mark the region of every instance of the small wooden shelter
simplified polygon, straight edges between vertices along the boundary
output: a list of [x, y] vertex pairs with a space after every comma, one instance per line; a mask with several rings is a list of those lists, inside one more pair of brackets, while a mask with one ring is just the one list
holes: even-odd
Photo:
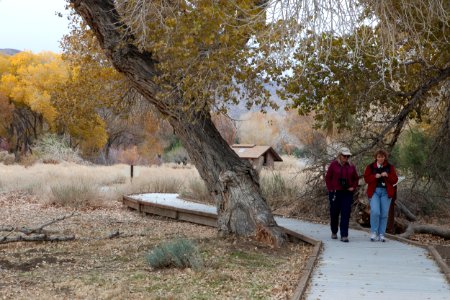
[[259, 172], [263, 166], [274, 168], [274, 161], [282, 161], [281, 157], [276, 152], [271, 146], [257, 146], [254, 144], [233, 144], [232, 149], [237, 153], [240, 158], [249, 160], [255, 169]]

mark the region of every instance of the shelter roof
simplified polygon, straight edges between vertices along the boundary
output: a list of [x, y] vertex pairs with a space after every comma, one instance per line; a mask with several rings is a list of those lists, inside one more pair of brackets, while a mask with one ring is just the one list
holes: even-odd
[[271, 146], [257, 146], [254, 144], [232, 144], [232, 149], [237, 153], [240, 158], [249, 158], [254, 159], [258, 158], [268, 152], [269, 152], [273, 155], [274, 159], [274, 161], [282, 161], [281, 157], [278, 154]]

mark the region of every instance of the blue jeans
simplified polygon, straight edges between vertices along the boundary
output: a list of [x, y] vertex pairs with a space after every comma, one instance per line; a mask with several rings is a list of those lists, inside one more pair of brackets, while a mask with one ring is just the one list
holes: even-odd
[[380, 234], [384, 235], [386, 230], [389, 209], [391, 200], [387, 194], [386, 188], [381, 188], [377, 187], [370, 201], [370, 217], [371, 231], [379, 235]]
[[[353, 192], [347, 191], [339, 191], [333, 192], [329, 192], [330, 216], [330, 224], [331, 230], [333, 234], [337, 234], [339, 224], [340, 233], [341, 237], [348, 237], [349, 220], [350, 218], [352, 202], [353, 202]], [[339, 220], [339, 215], [340, 217], [340, 223]]]

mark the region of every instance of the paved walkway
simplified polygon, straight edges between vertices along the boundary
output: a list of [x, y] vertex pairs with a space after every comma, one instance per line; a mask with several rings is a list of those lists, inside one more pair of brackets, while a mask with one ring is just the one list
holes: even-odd
[[345, 243], [330, 238], [331, 232], [328, 226], [290, 219], [276, 218], [279, 225], [301, 233], [323, 242], [324, 249], [310, 281], [310, 288], [307, 299], [390, 299], [394, 300], [405, 299], [415, 299], [419, 300], [426, 299], [450, 299], [450, 287], [438, 266], [429, 256], [426, 249], [391, 240], [384, 243], [370, 241], [368, 232], [354, 230], [350, 230], [349, 235], [350, 243]]
[[[417, 300], [428, 299], [450, 300], [450, 287], [436, 263], [429, 256], [425, 249], [391, 240], [385, 243], [377, 242], [370, 242], [368, 233], [356, 230], [350, 230], [349, 234], [350, 244], [331, 239], [329, 226], [312, 223], [294, 219], [282, 218], [275, 218], [279, 225], [323, 242], [323, 251], [310, 280], [310, 285], [306, 298], [310, 300], [369, 299]], [[217, 210], [212, 206], [190, 202], [178, 199], [176, 194], [144, 194], [131, 197], [141, 200], [181, 208], [211, 213]]]

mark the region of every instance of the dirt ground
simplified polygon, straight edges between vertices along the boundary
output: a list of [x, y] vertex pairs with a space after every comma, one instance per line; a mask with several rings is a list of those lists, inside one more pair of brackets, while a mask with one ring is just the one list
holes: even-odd
[[[64, 235], [75, 235], [75, 240], [62, 242], [19, 242], [0, 244], [0, 299], [229, 299], [287, 299], [292, 295], [312, 247], [305, 244], [291, 244], [279, 251], [250, 240], [217, 238], [216, 229], [182, 222], [177, 222], [154, 216], [146, 216], [124, 208], [118, 201], [105, 208], [76, 211], [75, 215], [44, 228], [51, 234]], [[1, 222], [0, 227], [36, 227], [54, 219], [72, 213], [69, 209], [45, 206], [34, 196], [20, 192], [0, 193]], [[195, 241], [205, 264], [199, 269], [170, 269], [154, 270], [147, 263], [146, 256], [152, 248], [161, 243], [179, 237], [183, 237]], [[0, 237], [14, 237], [15, 232], [0, 231]], [[115, 233], [116, 238], [108, 238]]]

